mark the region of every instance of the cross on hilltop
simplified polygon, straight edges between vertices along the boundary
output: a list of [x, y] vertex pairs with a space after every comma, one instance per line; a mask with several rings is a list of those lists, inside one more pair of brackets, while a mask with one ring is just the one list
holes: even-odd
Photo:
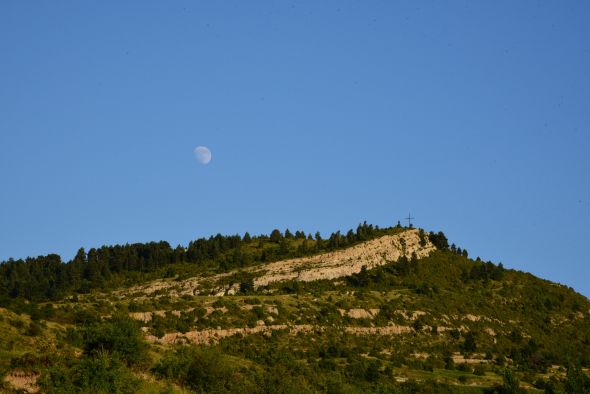
[[410, 213], [409, 213], [407, 218], [406, 218], [408, 221], [408, 227], [411, 228], [413, 227], [411, 221], [411, 220], [416, 218], [412, 217]]

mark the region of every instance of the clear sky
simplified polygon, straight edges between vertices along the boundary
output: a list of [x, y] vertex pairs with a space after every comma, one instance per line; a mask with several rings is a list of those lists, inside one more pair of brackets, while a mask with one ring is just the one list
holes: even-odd
[[[404, 1], [172, 1], [0, 1], [0, 260], [57, 252], [69, 260], [81, 246], [166, 240], [174, 245], [211, 234], [268, 233], [275, 228], [327, 233], [350, 228], [365, 220], [381, 226], [392, 225], [412, 211], [417, 226], [445, 232], [451, 241], [477, 256], [572, 286], [590, 296], [590, 23], [590, 1]], [[211, 148], [213, 158], [207, 166], [196, 161], [192, 150], [200, 144]]]

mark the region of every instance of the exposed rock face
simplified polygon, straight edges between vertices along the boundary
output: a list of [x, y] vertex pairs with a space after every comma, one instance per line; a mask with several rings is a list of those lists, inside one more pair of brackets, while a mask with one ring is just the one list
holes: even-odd
[[130, 312], [129, 315], [132, 318], [139, 321], [146, 323], [152, 320], [152, 312]]
[[160, 338], [150, 335], [145, 336], [146, 340], [153, 342], [164, 344], [172, 344], [189, 342], [196, 344], [208, 344], [217, 343], [220, 339], [236, 335], [246, 335], [262, 333], [271, 335], [272, 331], [283, 330], [289, 330], [290, 334], [294, 335], [301, 332], [311, 332], [315, 327], [311, 325], [288, 325], [284, 324], [267, 326], [263, 324], [254, 327], [218, 329], [207, 329], [187, 332], [183, 334], [181, 333], [169, 333]]
[[[281, 281], [294, 280], [307, 282], [311, 281], [344, 277], [360, 272], [364, 265], [368, 269], [396, 261], [403, 256], [410, 258], [414, 255], [418, 258], [426, 257], [437, 248], [426, 237], [424, 246], [420, 245], [419, 229], [410, 229], [395, 235], [387, 235], [373, 240], [367, 241], [345, 249], [313, 256], [286, 260], [246, 268], [242, 271], [254, 274], [254, 286], [258, 287]], [[203, 283], [222, 283], [219, 287], [215, 288], [212, 294], [218, 296], [231, 295], [236, 293], [239, 285], [232, 283], [223, 284], [224, 279], [237, 273], [237, 271], [230, 272], [207, 277], [197, 277], [179, 281], [158, 281], [128, 289], [128, 293], [143, 293], [145, 296], [164, 291], [168, 296], [197, 295], [203, 290]]]
[[360, 308], [357, 308], [348, 310], [340, 309], [339, 310], [341, 316], [347, 316], [351, 318], [358, 319], [372, 319], [381, 311], [378, 309], [371, 309], [367, 310]]
[[4, 380], [20, 392], [31, 393], [36, 393], [40, 390], [36, 383], [39, 376], [39, 374], [34, 372], [30, 372], [17, 370], [13, 370], [5, 376]]
[[278, 316], [279, 314], [278, 308], [274, 306], [266, 306], [266, 311], [271, 314]]
[[[156, 315], [160, 317], [166, 317], [167, 311], [163, 310], [148, 312], [129, 312], [129, 316], [134, 319], [146, 323], [152, 320], [153, 316]], [[182, 311], [174, 310], [169, 312], [175, 316], [180, 317]], [[189, 312], [195, 309], [194, 308], [190, 308], [185, 311]]]
[[361, 335], [397, 335], [402, 334], [409, 333], [413, 331], [411, 327], [407, 326], [395, 325], [388, 325], [390, 326], [378, 327], [345, 327], [345, 331], [350, 334]]
[[[164, 344], [192, 343], [195, 344], [210, 344], [217, 343], [220, 339], [236, 335], [249, 335], [262, 333], [271, 336], [273, 331], [282, 330], [288, 330], [290, 335], [295, 335], [299, 333], [309, 333], [315, 331], [324, 331], [327, 327], [308, 325], [310, 324], [294, 325], [279, 324], [277, 325], [265, 325], [261, 324], [254, 327], [219, 329], [207, 329], [187, 332], [183, 334], [181, 333], [169, 333], [160, 338], [150, 335], [145, 335], [146, 341]], [[344, 333], [356, 335], [374, 335], [383, 336], [404, 334], [413, 332], [412, 327], [392, 324], [384, 327], [342, 327]]]
[[[435, 248], [427, 238], [425, 246], [421, 246], [418, 230], [412, 229], [396, 235], [386, 236], [365, 242], [346, 249], [310, 257], [301, 258], [281, 261], [264, 265], [264, 274], [254, 280], [255, 287], [264, 286], [274, 282], [289, 280], [310, 281], [339, 278], [360, 272], [363, 266], [369, 269], [397, 260], [402, 256], [410, 257], [415, 253], [417, 258], [427, 257]], [[251, 271], [256, 272], [256, 268]]]

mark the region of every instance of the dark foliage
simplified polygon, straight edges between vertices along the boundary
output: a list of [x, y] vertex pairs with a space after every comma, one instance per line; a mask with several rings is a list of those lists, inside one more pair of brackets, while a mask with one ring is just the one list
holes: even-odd
[[114, 354], [128, 365], [135, 365], [146, 361], [147, 353], [146, 345], [142, 338], [137, 322], [124, 315], [122, 316], [116, 316], [109, 320], [104, 322], [93, 324], [88, 327], [82, 329], [83, 346], [85, 354], [89, 356], [104, 352]]
[[431, 234], [430, 232], [429, 238], [433, 245], [437, 247], [440, 250], [445, 250], [449, 248], [448, 240], [447, 239], [443, 232], [440, 232], [436, 233], [432, 232]]
[[206, 348], [181, 347], [168, 354], [160, 360], [152, 370], [156, 375], [174, 381], [179, 384], [198, 392], [255, 392], [255, 383], [248, 378], [248, 373], [233, 365], [224, 358], [219, 352]]
[[100, 353], [93, 357], [86, 357], [76, 360], [68, 360], [67, 365], [56, 365], [48, 369], [38, 382], [44, 393], [97, 393], [95, 394], [118, 393], [124, 394], [131, 393], [136, 393], [139, 380], [115, 357], [107, 353]]

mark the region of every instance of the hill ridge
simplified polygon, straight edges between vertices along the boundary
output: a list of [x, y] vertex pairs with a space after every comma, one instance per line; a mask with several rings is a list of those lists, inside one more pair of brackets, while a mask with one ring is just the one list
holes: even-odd
[[[236, 294], [240, 289], [240, 283], [230, 279], [239, 274], [252, 278], [254, 288], [264, 287], [276, 282], [293, 280], [305, 282], [336, 279], [359, 273], [363, 267], [370, 269], [395, 261], [402, 257], [419, 259], [428, 256], [436, 248], [429, 238], [429, 234], [420, 229], [407, 229], [397, 234], [391, 235], [385, 235], [334, 251], [318, 253], [310, 256], [294, 258], [259, 264], [241, 269], [237, 269], [224, 273], [207, 276], [200, 276], [179, 280], [158, 280], [126, 289], [121, 294], [141, 292], [148, 296], [157, 292], [167, 291], [169, 296], [174, 296], [208, 294], [219, 296]], [[211, 287], [211, 281], [219, 285]]]

